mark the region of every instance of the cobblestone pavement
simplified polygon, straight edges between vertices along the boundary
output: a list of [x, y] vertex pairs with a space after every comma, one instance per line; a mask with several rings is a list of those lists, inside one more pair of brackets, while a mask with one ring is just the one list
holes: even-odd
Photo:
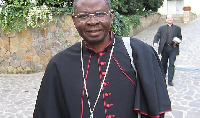
[[0, 118], [32, 118], [33, 108], [34, 110], [35, 101], [37, 96], [37, 92], [39, 89], [40, 84], [43, 73], [37, 73], [35, 74], [28, 74], [22, 75], [24, 74], [8, 75], [4, 74], [0, 75]]
[[[166, 113], [166, 118], [199, 118], [200, 110], [200, 51], [200, 35], [199, 37], [200, 31], [200, 16], [192, 22], [186, 24], [178, 23], [177, 25], [181, 26], [182, 30], [183, 40], [180, 46], [180, 50], [181, 50], [180, 54], [177, 58], [176, 65], [176, 71], [174, 79], [174, 87], [168, 86], [169, 95], [171, 99], [172, 105], [172, 112]], [[38, 73], [30, 74], [0, 74], [0, 118], [32, 118], [32, 114], [34, 109], [35, 102], [37, 94], [43, 74], [43, 72]], [[148, 44], [152, 45], [153, 38], [159, 26], [163, 25], [163, 23], [158, 23], [148, 28], [137, 35], [135, 37], [142, 40]]]

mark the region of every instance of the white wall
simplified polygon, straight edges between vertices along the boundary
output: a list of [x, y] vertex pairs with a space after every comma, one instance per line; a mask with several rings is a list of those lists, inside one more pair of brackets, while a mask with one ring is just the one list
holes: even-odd
[[167, 0], [164, 0], [163, 5], [162, 4], [161, 8], [158, 9], [158, 12], [163, 15], [167, 15]]
[[163, 15], [170, 14], [183, 14], [183, 6], [191, 6], [191, 12], [196, 13], [194, 14], [200, 15], [200, 5], [199, 7], [200, 3], [200, 0], [187, 0], [179, 1], [181, 0], [175, 1], [170, 1], [164, 0], [163, 6], [162, 7], [158, 9], [158, 12]]
[[191, 12], [196, 13], [194, 14], [200, 15], [200, 0], [184, 0], [184, 6], [191, 6]]

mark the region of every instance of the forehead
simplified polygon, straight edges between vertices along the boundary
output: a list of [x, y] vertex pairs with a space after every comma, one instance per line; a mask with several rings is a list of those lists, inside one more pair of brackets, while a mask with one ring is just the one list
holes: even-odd
[[76, 4], [75, 13], [84, 12], [89, 12], [104, 11], [108, 11], [109, 9], [109, 7], [105, 0], [77, 0]]

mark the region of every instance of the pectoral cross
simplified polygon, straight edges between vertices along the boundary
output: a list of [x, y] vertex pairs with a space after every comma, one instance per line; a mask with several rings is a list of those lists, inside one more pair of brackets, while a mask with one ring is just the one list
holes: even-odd
[[90, 118], [93, 118], [93, 113], [91, 113]]

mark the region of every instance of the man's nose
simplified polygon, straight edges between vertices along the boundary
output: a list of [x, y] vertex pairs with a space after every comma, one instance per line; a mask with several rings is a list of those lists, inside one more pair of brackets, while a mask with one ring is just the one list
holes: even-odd
[[98, 23], [99, 22], [97, 18], [97, 16], [96, 18], [94, 14], [90, 14], [89, 17], [88, 21], [86, 22], [91, 23]]

